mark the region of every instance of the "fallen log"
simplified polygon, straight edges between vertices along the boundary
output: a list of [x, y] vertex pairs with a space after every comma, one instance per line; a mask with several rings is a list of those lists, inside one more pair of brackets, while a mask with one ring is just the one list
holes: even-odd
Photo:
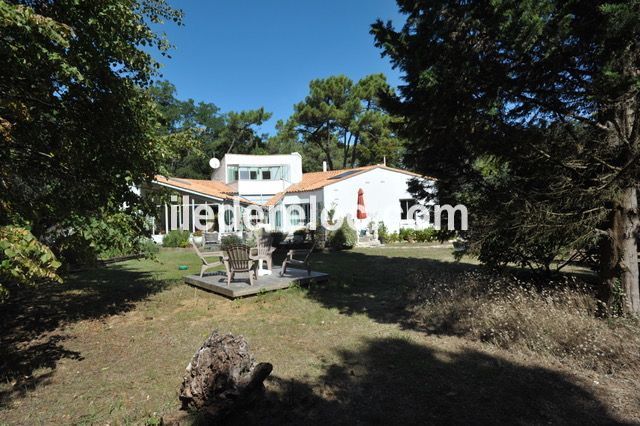
[[179, 398], [182, 406], [180, 412], [163, 418], [163, 424], [176, 425], [191, 423], [188, 419], [191, 412], [211, 422], [221, 419], [236, 409], [249, 405], [264, 392], [264, 381], [272, 371], [272, 365], [268, 363], [256, 363], [249, 350], [248, 343], [244, 337], [229, 334], [223, 335], [214, 331], [196, 352], [188, 366], [180, 390]]

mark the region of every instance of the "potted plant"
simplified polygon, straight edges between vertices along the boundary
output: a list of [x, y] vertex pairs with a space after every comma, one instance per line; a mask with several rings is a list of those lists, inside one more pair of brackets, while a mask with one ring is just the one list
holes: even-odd
[[203, 242], [203, 234], [201, 230], [197, 230], [191, 234], [191, 239], [196, 245], [201, 246]]

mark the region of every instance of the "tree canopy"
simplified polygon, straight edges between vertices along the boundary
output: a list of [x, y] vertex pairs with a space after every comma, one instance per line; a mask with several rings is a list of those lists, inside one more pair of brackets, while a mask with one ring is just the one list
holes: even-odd
[[324, 160], [330, 169], [351, 167], [380, 163], [385, 159], [389, 165], [400, 165], [404, 141], [395, 133], [394, 124], [397, 120], [380, 107], [381, 94], [392, 92], [383, 74], [373, 74], [365, 77], [356, 83], [344, 76], [333, 76], [325, 79], [313, 80], [310, 84], [310, 93], [305, 100], [295, 105], [292, 117], [277, 122], [275, 135], [270, 136], [261, 133], [258, 128], [273, 116], [262, 108], [237, 112], [223, 112], [213, 103], [197, 102], [192, 99], [178, 100], [175, 87], [169, 81], [158, 81], [149, 90], [162, 119], [158, 135], [170, 138], [179, 155], [165, 160], [168, 173], [174, 176], [190, 178], [209, 178], [210, 172], [207, 160], [212, 157], [222, 158], [226, 153], [253, 154], [280, 154], [299, 152], [303, 158], [303, 170], [308, 171], [320, 171]]
[[68, 221], [118, 210], [125, 204], [133, 211], [140, 201], [130, 186], [151, 179], [160, 169], [171, 148], [156, 138], [156, 108], [145, 90], [160, 65], [152, 58], [149, 48], [165, 54], [170, 46], [165, 37], [152, 29], [152, 25], [170, 21], [181, 24], [182, 13], [169, 6], [164, 0], [92, 1], [0, 0], [0, 102], [0, 225], [16, 225], [27, 228], [41, 240], [53, 245]]
[[392, 130], [391, 123], [393, 119], [380, 107], [380, 99], [383, 94], [390, 94], [392, 90], [383, 74], [375, 74], [364, 77], [356, 83], [344, 75], [340, 75], [311, 81], [309, 86], [310, 92], [306, 99], [293, 107], [295, 111], [291, 119], [300, 134], [302, 143], [320, 150], [330, 169], [343, 168], [382, 162], [384, 156], [391, 163], [399, 163], [402, 142]]
[[267, 137], [258, 133], [258, 127], [272, 116], [262, 108], [244, 111], [223, 113], [214, 103], [197, 102], [192, 99], [180, 100], [176, 97], [176, 87], [168, 81], [157, 81], [148, 91], [155, 103], [160, 115], [160, 125], [158, 129], [158, 135], [172, 140], [172, 145], [176, 150], [176, 156], [166, 159], [167, 171], [169, 175], [190, 178], [210, 178], [211, 170], [208, 165], [208, 159], [215, 157], [222, 158], [227, 152], [250, 154], [266, 153]]
[[640, 313], [636, 237], [638, 230], [637, 189], [640, 178], [640, 113], [638, 109], [640, 78], [640, 3], [633, 1], [546, 0], [533, 2], [511, 1], [398, 0], [400, 11], [406, 15], [406, 22], [398, 30], [389, 22], [376, 22], [371, 29], [377, 45], [404, 74], [399, 96], [387, 96], [384, 105], [389, 111], [403, 119], [401, 133], [408, 140], [406, 162], [421, 171], [439, 178], [439, 196], [444, 200], [462, 200], [468, 203], [472, 214], [470, 239], [483, 260], [493, 263], [516, 261], [547, 266], [554, 260], [592, 247], [595, 241], [601, 245], [600, 266], [604, 301], [611, 305], [619, 287], [626, 293], [626, 309]]

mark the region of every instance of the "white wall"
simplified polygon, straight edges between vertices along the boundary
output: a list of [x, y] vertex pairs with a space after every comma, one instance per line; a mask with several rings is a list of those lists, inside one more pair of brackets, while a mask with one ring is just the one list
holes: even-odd
[[363, 188], [365, 209], [367, 213], [367, 219], [354, 220], [358, 229], [363, 229], [372, 221], [376, 223], [383, 221], [390, 233], [405, 227], [423, 227], [427, 224], [418, 223], [414, 220], [401, 220], [400, 199], [412, 199], [413, 195], [408, 192], [408, 182], [413, 176], [402, 173], [380, 168], [376, 168], [350, 178], [325, 186], [323, 196], [325, 208], [331, 208], [335, 204], [336, 213], [335, 217], [340, 218], [349, 215], [356, 219], [358, 190]]
[[220, 160], [220, 167], [216, 169], [213, 169], [212, 172], [211, 180], [215, 180], [223, 182], [228, 184], [227, 180], [226, 171], [226, 162], [227, 156], [230, 154], [226, 154], [224, 158]]
[[[313, 200], [315, 202], [317, 218], [319, 221], [320, 215], [320, 210], [317, 210], [319, 202], [321, 207], [323, 204], [323, 192], [321, 188], [319, 190], [295, 193], [287, 193], [283, 198], [279, 204], [279, 206], [283, 206], [286, 210], [287, 206], [296, 205], [308, 204], [311, 206]], [[283, 217], [281, 230], [287, 232], [291, 232], [302, 227], [300, 226], [291, 225], [289, 218], [284, 213]], [[306, 223], [310, 222], [310, 218], [305, 218]]]
[[[256, 202], [266, 202], [272, 195], [285, 190], [292, 184], [302, 181], [302, 159], [299, 153], [293, 153], [285, 155], [252, 155], [230, 154], [225, 155], [221, 162], [221, 167], [213, 171], [212, 180], [218, 180], [230, 185], [239, 195]], [[289, 180], [240, 180], [233, 182], [228, 182], [227, 165], [247, 167], [274, 166], [288, 166], [289, 170]]]
[[299, 183], [302, 179], [302, 159], [300, 153], [295, 153], [280, 155], [255, 155], [233, 154], [226, 154], [221, 161], [221, 167], [215, 170], [213, 174], [213, 179], [228, 183], [227, 179], [226, 166], [231, 165], [245, 166], [249, 167], [254, 166], [272, 166], [289, 165], [290, 183]]
[[271, 180], [267, 181], [253, 180], [238, 180], [236, 188], [240, 196], [251, 198], [262, 198], [265, 202], [275, 194], [284, 191], [291, 184], [282, 180]]

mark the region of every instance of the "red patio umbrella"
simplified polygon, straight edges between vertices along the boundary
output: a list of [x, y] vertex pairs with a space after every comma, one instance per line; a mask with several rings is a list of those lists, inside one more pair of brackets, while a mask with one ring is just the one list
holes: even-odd
[[364, 198], [364, 193], [363, 189], [360, 188], [358, 191], [358, 201], [357, 219], [365, 219], [367, 218], [367, 214], [365, 209]]

